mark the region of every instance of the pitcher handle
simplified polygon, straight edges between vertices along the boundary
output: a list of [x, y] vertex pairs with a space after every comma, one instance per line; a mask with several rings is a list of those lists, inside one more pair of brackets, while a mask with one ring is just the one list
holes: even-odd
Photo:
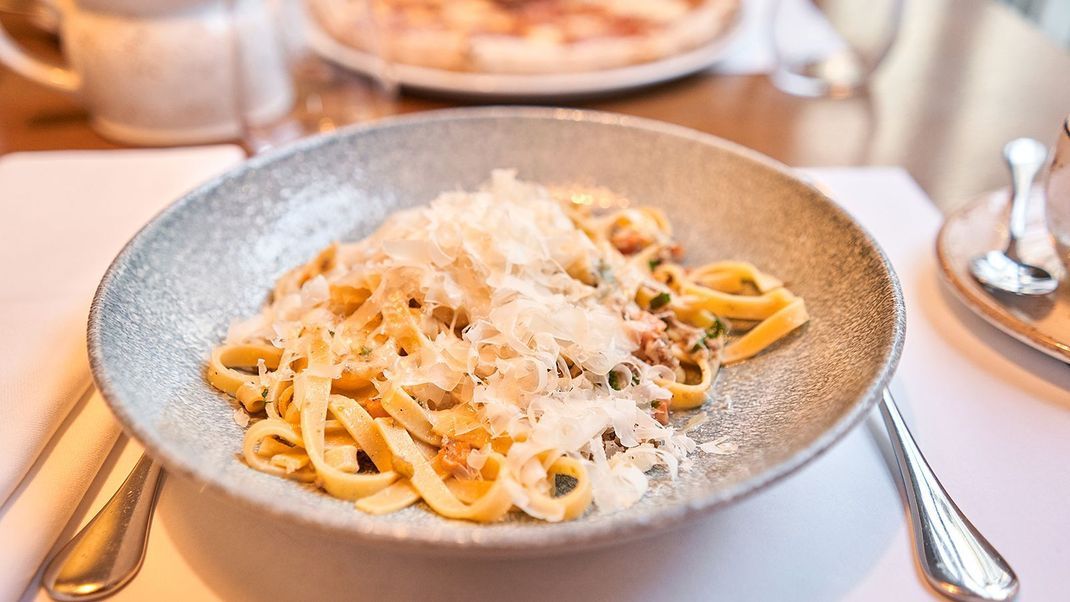
[[14, 41], [0, 23], [0, 62], [24, 77], [39, 84], [67, 93], [76, 93], [81, 85], [80, 76], [68, 66], [57, 64], [31, 56]]

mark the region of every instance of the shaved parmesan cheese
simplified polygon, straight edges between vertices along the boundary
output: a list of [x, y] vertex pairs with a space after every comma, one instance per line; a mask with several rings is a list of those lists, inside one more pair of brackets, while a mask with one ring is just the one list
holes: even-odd
[[[298, 292], [279, 296], [260, 316], [231, 328], [231, 338], [260, 337], [287, 351], [282, 366], [267, 379], [293, 377], [292, 368], [326, 343], [334, 352], [334, 364], [303, 368], [302, 375], [338, 379], [346, 370], [383, 376], [372, 383], [380, 391], [400, 385], [433, 412], [467, 403], [490, 437], [512, 437], [505, 463], [514, 504], [532, 513], [540, 512], [530, 490], [548, 491], [547, 458], [566, 456], [582, 461], [591, 476], [593, 500], [606, 512], [626, 507], [640, 499], [649, 486], [646, 472], [657, 465], [674, 477], [697, 446], [686, 434], [656, 421], [651, 414], [651, 403], [672, 398], [663, 384], [677, 377], [667, 366], [647, 364], [634, 355], [650, 326], [640, 320], [635, 291], [649, 276], [646, 264], [634, 265], [607, 243], [597, 243], [571, 220], [564, 206], [544, 188], [517, 180], [513, 171], [498, 170], [481, 191], [445, 193], [426, 206], [396, 213], [366, 240], [337, 246], [332, 263], [302, 283]], [[369, 295], [340, 316], [332, 292], [340, 286]], [[600, 277], [593, 284], [571, 275], [568, 266], [587, 266]], [[490, 447], [468, 453], [468, 467], [482, 469]], [[290, 471], [302, 468], [286, 456], [275, 456], [271, 462]], [[349, 456], [332, 459], [341, 467], [353, 468]]]
[[690, 418], [681, 431], [685, 433], [697, 428], [709, 421], [709, 415], [705, 412], [700, 412]]
[[716, 455], [729, 455], [733, 454], [738, 450], [738, 446], [726, 436], [724, 436], [712, 441], [706, 442], [698, 445], [698, 448], [704, 452]]
[[243, 428], [247, 427], [250, 422], [250, 417], [248, 413], [241, 407], [236, 407], [233, 411], [232, 415], [235, 423], [239, 426]]
[[481, 449], [473, 449], [468, 455], [467, 462], [468, 466], [474, 470], [478, 471], [482, 470], [488, 458], [493, 450], [488, 446]]

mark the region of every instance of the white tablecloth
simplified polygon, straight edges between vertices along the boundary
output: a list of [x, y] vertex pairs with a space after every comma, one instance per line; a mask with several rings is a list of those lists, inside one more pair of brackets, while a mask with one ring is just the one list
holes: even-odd
[[[543, 559], [484, 561], [401, 555], [317, 537], [292, 526], [259, 520], [175, 477], [165, 482], [143, 570], [117, 600], [284, 600], [319, 599], [480, 600], [711, 600], [902, 600], [931, 598], [915, 566], [903, 506], [888, 461], [887, 441], [875, 415], [821, 458], [775, 487], [673, 533], [620, 547]], [[901, 277], [908, 309], [908, 337], [894, 391], [928, 459], [960, 506], [1014, 566], [1022, 581], [1022, 600], [1054, 600], [1064, 597], [1063, 577], [1070, 562], [1067, 460], [1070, 456], [1070, 371], [1066, 366], [1004, 336], [965, 310], [939, 283], [932, 246], [941, 217], [916, 184], [900, 169], [808, 169], [883, 245]], [[67, 531], [88, 520], [132, 467], [141, 450], [123, 439]], [[48, 600], [43, 592], [31, 589], [24, 600]]]

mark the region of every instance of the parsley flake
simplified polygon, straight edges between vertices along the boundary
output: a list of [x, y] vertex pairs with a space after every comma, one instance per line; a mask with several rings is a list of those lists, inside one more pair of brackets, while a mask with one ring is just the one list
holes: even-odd
[[623, 385], [620, 381], [620, 376], [619, 372], [615, 371], [611, 371], [608, 375], [608, 382], [610, 387], [614, 390], [618, 391], [622, 389]]
[[720, 337], [727, 333], [727, 328], [724, 322], [719, 318], [715, 317], [714, 322], [711, 326], [706, 329], [706, 337], [715, 339]]

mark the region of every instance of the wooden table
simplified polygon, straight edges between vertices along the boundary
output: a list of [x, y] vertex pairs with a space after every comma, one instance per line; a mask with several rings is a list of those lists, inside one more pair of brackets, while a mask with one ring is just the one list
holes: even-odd
[[[700, 75], [625, 96], [576, 104], [582, 106], [665, 120], [715, 134], [753, 148], [789, 164], [799, 166], [900, 165], [906, 167], [943, 210], [950, 210], [980, 193], [1007, 182], [999, 151], [1006, 139], [1026, 135], [1053, 142], [1061, 121], [1070, 111], [1070, 55], [1008, 9], [990, 0], [921, 0], [908, 3], [898, 44], [878, 73], [868, 96], [844, 101], [804, 99], [789, 96], [774, 88], [764, 76]], [[89, 128], [83, 111], [74, 100], [32, 84], [5, 70], [0, 70], [0, 153], [29, 150], [116, 148]], [[33, 50], [56, 53], [51, 41], [16, 18], [4, 20]], [[395, 105], [399, 113], [451, 106], [447, 101], [405, 96]]]

